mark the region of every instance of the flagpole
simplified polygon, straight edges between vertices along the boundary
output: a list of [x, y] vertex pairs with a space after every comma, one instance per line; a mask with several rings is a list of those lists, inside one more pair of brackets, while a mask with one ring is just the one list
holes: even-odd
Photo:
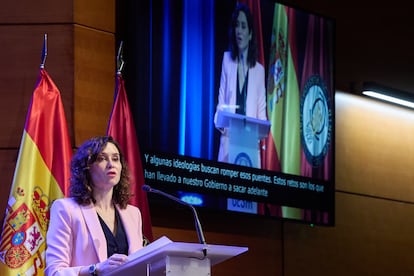
[[122, 75], [122, 71], [124, 67], [123, 52], [123, 43], [121, 40], [116, 59], [116, 81], [114, 102], [108, 124], [107, 135], [112, 136], [119, 144], [124, 153], [126, 162], [129, 168], [130, 174], [130, 181], [132, 196], [129, 203], [139, 208], [141, 212], [144, 241], [151, 242], [153, 241], [152, 225], [148, 201], [146, 193], [141, 188], [145, 181], [143, 168], [136, 130], [125, 89], [125, 84]]
[[44, 67], [47, 55], [47, 35], [45, 32], [44, 36], [44, 40], [42, 52], [40, 68], [43, 69], [44, 69]]
[[121, 75], [124, 66], [123, 53], [123, 41], [121, 41], [120, 44], [118, 51], [117, 60], [117, 75]]

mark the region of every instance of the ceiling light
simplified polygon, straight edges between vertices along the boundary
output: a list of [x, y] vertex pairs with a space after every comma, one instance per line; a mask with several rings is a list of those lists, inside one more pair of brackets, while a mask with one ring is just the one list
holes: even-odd
[[407, 92], [391, 88], [372, 82], [364, 82], [362, 88], [362, 94], [384, 101], [389, 102], [407, 107], [414, 109], [414, 95]]

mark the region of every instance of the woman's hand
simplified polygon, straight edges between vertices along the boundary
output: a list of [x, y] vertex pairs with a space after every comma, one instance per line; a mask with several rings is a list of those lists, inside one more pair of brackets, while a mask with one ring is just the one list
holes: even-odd
[[127, 256], [123, 254], [114, 254], [106, 260], [100, 263], [97, 263], [96, 266], [97, 274], [100, 275], [105, 275], [105, 274], [110, 272], [127, 262]]

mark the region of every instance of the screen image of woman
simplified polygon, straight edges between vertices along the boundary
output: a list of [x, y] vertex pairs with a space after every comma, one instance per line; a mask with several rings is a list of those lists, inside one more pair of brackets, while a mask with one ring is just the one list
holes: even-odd
[[[258, 52], [255, 30], [253, 24], [253, 18], [248, 6], [238, 3], [232, 15], [229, 36], [229, 50], [224, 52], [222, 62], [218, 99], [214, 121], [216, 127], [221, 133], [218, 157], [218, 161], [222, 162], [233, 163], [233, 160], [229, 160], [229, 144], [230, 140], [228, 128], [218, 126], [217, 122], [218, 112], [223, 111], [234, 113], [262, 120], [267, 120], [266, 107], [265, 73], [263, 65], [257, 61]], [[254, 161], [260, 168], [260, 154], [259, 147], [257, 144], [257, 160]]]

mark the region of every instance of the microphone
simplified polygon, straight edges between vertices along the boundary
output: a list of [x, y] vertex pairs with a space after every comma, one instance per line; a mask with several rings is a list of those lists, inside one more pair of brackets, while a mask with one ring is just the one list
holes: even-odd
[[[190, 207], [193, 213], [195, 222], [195, 225], [198, 237], [200, 243], [206, 245], [206, 243], [202, 229], [201, 224], [199, 220], [198, 215], [194, 206], [180, 199], [162, 191], [152, 188], [148, 185], [143, 185], [142, 188], [145, 192], [149, 192], [159, 194], [172, 200], [186, 206]], [[206, 256], [206, 248], [203, 249], [204, 256]]]

